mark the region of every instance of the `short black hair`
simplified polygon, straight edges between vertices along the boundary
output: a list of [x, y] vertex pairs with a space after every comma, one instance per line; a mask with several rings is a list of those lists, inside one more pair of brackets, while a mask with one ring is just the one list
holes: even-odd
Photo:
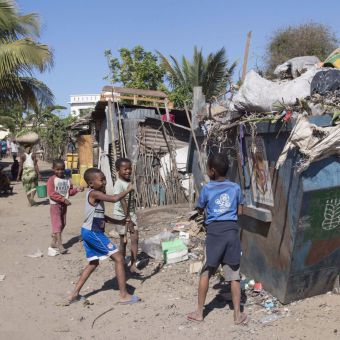
[[227, 155], [222, 153], [218, 153], [210, 156], [209, 157], [207, 163], [207, 164], [209, 168], [210, 169], [214, 168], [218, 175], [221, 176], [226, 176], [227, 173], [229, 168], [229, 164]]
[[131, 160], [127, 158], [118, 158], [115, 163], [115, 166], [116, 170], [119, 170], [122, 164], [124, 163], [128, 163], [132, 164]]
[[96, 174], [100, 174], [103, 172], [100, 169], [96, 168], [90, 168], [86, 170], [84, 174], [84, 178], [85, 182], [89, 185], [89, 183]]
[[53, 170], [57, 165], [59, 165], [65, 166], [65, 164], [64, 160], [60, 159], [56, 159], [54, 160], [53, 161], [52, 166]]

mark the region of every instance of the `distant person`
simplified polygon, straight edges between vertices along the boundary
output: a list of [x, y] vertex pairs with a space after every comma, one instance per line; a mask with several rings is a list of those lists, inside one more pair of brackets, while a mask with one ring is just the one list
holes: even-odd
[[12, 141], [10, 145], [11, 153], [12, 158], [13, 156], [13, 161], [15, 161], [15, 160], [18, 155], [18, 144], [17, 144], [15, 139], [13, 140]]
[[65, 164], [63, 160], [59, 159], [53, 161], [53, 165], [52, 168], [55, 174], [49, 178], [47, 182], [47, 195], [49, 196], [50, 206], [50, 214], [52, 230], [52, 240], [51, 247], [58, 249], [60, 254], [64, 254], [68, 251], [63, 247], [62, 238], [62, 232], [65, 227], [66, 223], [67, 206], [71, 205], [71, 202], [69, 200], [69, 196], [72, 196], [83, 190], [83, 188], [74, 188], [69, 178], [65, 178]]
[[[131, 197], [132, 193], [129, 193], [130, 198], [127, 196], [114, 204], [113, 211], [113, 218], [122, 222], [114, 226], [120, 236], [120, 250], [124, 258], [126, 257], [127, 236], [130, 235], [131, 243], [131, 252], [130, 273], [138, 273], [138, 269], [136, 267], [138, 248], [138, 238], [139, 240], [137, 218], [135, 210], [135, 197]], [[127, 189], [131, 181], [132, 169], [132, 162], [126, 158], [118, 158], [115, 165], [118, 176], [113, 189], [113, 194], [119, 194]]]
[[226, 155], [218, 154], [209, 157], [207, 164], [207, 173], [211, 181], [203, 187], [198, 200], [197, 208], [201, 214], [205, 211], [205, 223], [207, 227], [206, 242], [206, 256], [205, 263], [201, 272], [198, 291], [198, 303], [196, 311], [188, 315], [188, 320], [198, 322], [203, 321], [203, 310], [209, 285], [209, 280], [219, 266], [222, 265], [224, 270], [225, 280], [231, 282], [231, 290], [234, 313], [234, 324], [245, 324], [248, 316], [240, 311], [240, 301], [241, 297], [240, 284], [240, 266], [241, 248], [238, 221], [238, 213], [241, 213], [244, 201], [239, 185], [226, 179], [228, 168], [228, 160]]
[[126, 190], [117, 195], [108, 195], [105, 193], [106, 183], [105, 175], [99, 169], [93, 168], [85, 170], [84, 178], [90, 189], [86, 194], [85, 211], [85, 219], [81, 230], [81, 234], [87, 258], [89, 262], [83, 271], [79, 279], [71, 296], [69, 297], [68, 304], [84, 299], [79, 293], [86, 281], [99, 264], [99, 260], [110, 257], [115, 263], [115, 268], [120, 294], [120, 304], [133, 304], [141, 300], [137, 296], [128, 294], [126, 287], [126, 282], [124, 264], [124, 258], [117, 248], [104, 233], [105, 229], [105, 222], [115, 223], [116, 221], [105, 215], [104, 202], [118, 202], [133, 190], [130, 184]]
[[7, 142], [6, 140], [2, 140], [1, 143], [1, 158], [2, 158], [6, 157], [7, 151]]
[[34, 197], [36, 192], [36, 188], [38, 184], [38, 180], [40, 177], [39, 169], [38, 165], [38, 161], [33, 151], [32, 152], [33, 146], [31, 145], [24, 145], [25, 152], [21, 155], [20, 159], [18, 176], [17, 180], [20, 181], [21, 179], [26, 193], [29, 205], [32, 206], [36, 204]]
[[7, 194], [8, 192], [13, 193], [13, 188], [10, 184], [10, 180], [9, 179], [2, 171], [2, 167], [0, 167], [0, 193], [4, 193]]
[[14, 161], [11, 167], [11, 175], [12, 181], [18, 180], [17, 179], [19, 171], [19, 163], [17, 159], [16, 160], [16, 156], [13, 156], [13, 159]]

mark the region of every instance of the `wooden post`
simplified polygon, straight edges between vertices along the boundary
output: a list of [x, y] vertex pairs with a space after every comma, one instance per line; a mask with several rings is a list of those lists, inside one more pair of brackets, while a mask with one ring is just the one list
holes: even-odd
[[170, 122], [170, 116], [168, 106], [168, 102], [167, 97], [164, 101], [164, 103], [166, 114], [166, 121], [169, 122]]
[[206, 103], [205, 102], [205, 97], [202, 91], [202, 87], [194, 87], [193, 96], [193, 100], [192, 119], [191, 121], [193, 129], [196, 129], [198, 126], [199, 121], [198, 116], [202, 111]]
[[247, 34], [247, 36], [245, 50], [243, 65], [242, 72], [242, 80], [241, 78], [242, 84], [244, 81], [246, 76], [247, 70], [247, 66], [249, 54], [249, 50], [250, 46], [251, 36], [252, 32], [250, 30]]

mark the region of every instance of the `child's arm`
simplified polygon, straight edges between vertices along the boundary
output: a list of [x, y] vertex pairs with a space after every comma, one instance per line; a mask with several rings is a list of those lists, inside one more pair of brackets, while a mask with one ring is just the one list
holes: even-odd
[[194, 209], [198, 210], [199, 214], [203, 215], [206, 206], [207, 204], [206, 189], [205, 185], [202, 189], [196, 205], [196, 208]]
[[108, 195], [100, 191], [95, 191], [97, 190], [92, 191], [89, 196], [90, 202], [90, 203], [94, 204], [96, 202], [94, 201], [99, 201], [110, 202], [115, 203], [119, 201], [126, 196], [129, 192], [133, 191], [133, 187], [130, 183], [126, 190], [118, 194], [112, 195]]
[[238, 205], [238, 216], [243, 215], [243, 205]]
[[58, 203], [62, 203], [68, 205], [72, 204], [66, 199], [66, 198], [55, 191], [54, 182], [54, 176], [53, 176], [49, 178], [46, 185], [47, 185], [47, 194], [51, 200], [52, 200]]
[[84, 189], [85, 188], [81, 188], [73, 187], [72, 181], [71, 183], [70, 181], [69, 195], [72, 196], [76, 195], [78, 192], [82, 192]]
[[115, 224], [121, 224], [125, 223], [125, 219], [123, 220], [117, 220], [110, 217], [106, 215], [104, 215], [105, 217], [105, 222]]

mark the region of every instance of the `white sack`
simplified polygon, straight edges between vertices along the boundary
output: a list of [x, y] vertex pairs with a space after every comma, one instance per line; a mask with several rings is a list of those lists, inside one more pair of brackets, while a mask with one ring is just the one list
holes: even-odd
[[275, 106], [281, 102], [285, 103], [287, 105], [293, 105], [296, 101], [297, 98], [301, 99], [310, 95], [310, 84], [314, 76], [318, 71], [318, 69], [314, 68], [308, 71], [301, 76], [295, 79], [287, 81], [282, 81], [274, 82], [261, 77], [259, 74], [252, 70], [247, 74], [244, 82], [237, 94], [234, 96], [233, 101], [237, 110], [241, 111], [256, 112], [268, 112], [275, 111]]
[[274, 74], [281, 78], [283, 78], [287, 75], [292, 78], [296, 78], [303, 74], [305, 72], [311, 69], [315, 66], [320, 63], [320, 61], [318, 57], [314, 56], [302, 56], [300, 57], [296, 57], [288, 60], [284, 63], [280, 65], [277, 66], [274, 71]]
[[276, 165], [276, 170], [283, 164], [287, 157], [289, 150], [296, 147], [303, 156], [302, 160], [297, 167], [297, 172], [300, 173], [308, 168], [311, 163], [328, 157], [334, 155], [340, 155], [340, 125], [332, 127], [327, 127], [323, 128], [309, 123], [306, 113], [299, 117], [294, 128], [291, 133], [279, 158]]

